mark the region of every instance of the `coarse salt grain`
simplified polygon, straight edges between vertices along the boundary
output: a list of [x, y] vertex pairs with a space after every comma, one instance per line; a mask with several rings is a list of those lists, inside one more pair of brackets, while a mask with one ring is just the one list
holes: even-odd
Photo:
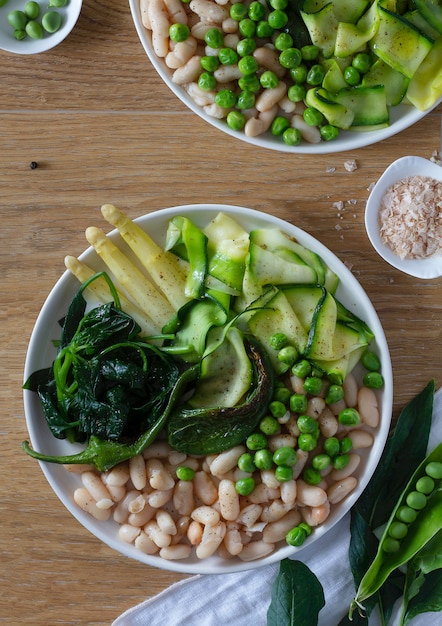
[[391, 248], [394, 253], [401, 259], [412, 259], [425, 258], [442, 253], [442, 183], [430, 177], [420, 176], [411, 176], [398, 181], [389, 187], [383, 197], [379, 211], [380, 236], [383, 243]]

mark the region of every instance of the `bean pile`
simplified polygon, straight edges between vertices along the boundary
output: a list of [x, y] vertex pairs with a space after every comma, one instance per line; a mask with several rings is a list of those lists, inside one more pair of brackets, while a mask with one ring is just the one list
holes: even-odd
[[169, 560], [186, 559], [194, 552], [198, 559], [204, 559], [216, 553], [226, 559], [237, 557], [243, 561], [252, 561], [272, 553], [284, 541], [298, 547], [313, 530], [327, 519], [333, 506], [345, 499], [358, 485], [356, 473], [361, 461], [360, 451], [371, 448], [380, 417], [375, 389], [359, 383], [353, 374], [348, 375], [341, 389], [321, 379], [320, 390], [308, 390], [315, 376], [310, 374], [302, 377], [296, 371], [276, 389], [268, 414], [244, 444], [218, 454], [203, 457], [191, 456], [173, 450], [164, 439], [159, 438], [140, 455], [101, 474], [91, 467], [66, 466], [69, 471], [80, 472], [82, 485], [75, 490], [74, 501], [98, 520], [113, 520], [119, 524], [119, 537], [147, 554], [154, 554]]

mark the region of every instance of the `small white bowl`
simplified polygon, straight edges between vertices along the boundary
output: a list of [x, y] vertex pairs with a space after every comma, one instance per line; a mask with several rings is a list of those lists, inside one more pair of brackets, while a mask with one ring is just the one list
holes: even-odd
[[[238, 558], [226, 559], [213, 555], [206, 559], [198, 560], [195, 555], [180, 561], [168, 561], [157, 555], [148, 555], [120, 538], [118, 534], [118, 524], [111, 519], [105, 522], [95, 520], [92, 516], [80, 509], [73, 501], [74, 490], [82, 484], [78, 474], [68, 472], [63, 466], [40, 462], [41, 468], [54, 491], [73, 516], [96, 537], [121, 554], [155, 567], [183, 573], [202, 574], [231, 573], [255, 568], [279, 561], [309, 547], [338, 523], [360, 496], [373, 474], [381, 456], [390, 427], [393, 390], [393, 379], [389, 350], [381, 324], [375, 309], [358, 281], [348, 269], [332, 252], [306, 232], [274, 216], [242, 207], [213, 204], [201, 204], [173, 207], [148, 214], [135, 221], [162, 246], [169, 221], [175, 215], [184, 215], [201, 227], [206, 224], [221, 211], [233, 217], [246, 229], [277, 227], [317, 253], [340, 278], [337, 295], [340, 301], [355, 314], [365, 320], [376, 336], [371, 348], [379, 355], [385, 384], [382, 390], [377, 390], [381, 419], [375, 434], [373, 446], [369, 449], [361, 450], [361, 462], [355, 473], [359, 481], [358, 485], [348, 497], [334, 507], [328, 519], [312, 533], [300, 548], [292, 548], [282, 540], [272, 554], [252, 562], [242, 561]], [[59, 323], [79, 287], [78, 282], [67, 270], [50, 293], [40, 313], [31, 337], [25, 365], [25, 380], [34, 371], [50, 365], [56, 352], [52, 339], [59, 337], [60, 329]], [[37, 450], [52, 454], [72, 454], [72, 445], [65, 440], [55, 439], [48, 429], [37, 394], [24, 389], [25, 415], [32, 445]], [[98, 271], [106, 268], [92, 248], [88, 248], [81, 257], [86, 264]], [[114, 230], [109, 237], [118, 245], [124, 245], [118, 232]], [[34, 460], [29, 458], [29, 472], [35, 471]]]
[[81, 12], [82, 0], [69, 0], [68, 4], [64, 7], [58, 8], [48, 8], [48, 2], [44, 0], [39, 0], [40, 8], [40, 17], [36, 20], [41, 22], [41, 17], [47, 12], [52, 10], [57, 12], [61, 15], [63, 20], [60, 29], [56, 32], [51, 34], [45, 33], [41, 39], [33, 39], [28, 36], [24, 39], [19, 41], [14, 36], [14, 30], [9, 24], [7, 20], [7, 16], [10, 11], [17, 10], [23, 10], [27, 0], [8, 0], [4, 6], [0, 8], [0, 49], [9, 52], [17, 54], [28, 55], [36, 54], [50, 50], [62, 42], [70, 33], [73, 29]]
[[435, 163], [425, 158], [413, 156], [407, 156], [394, 161], [385, 171], [379, 179], [371, 192], [366, 205], [365, 218], [365, 223], [367, 234], [374, 248], [382, 258], [395, 268], [414, 277], [425, 279], [436, 278], [442, 276], [442, 254], [422, 259], [402, 259], [393, 252], [391, 248], [384, 244], [381, 239], [378, 217], [380, 203], [387, 189], [396, 182], [413, 175], [430, 177], [442, 182], [442, 167]]

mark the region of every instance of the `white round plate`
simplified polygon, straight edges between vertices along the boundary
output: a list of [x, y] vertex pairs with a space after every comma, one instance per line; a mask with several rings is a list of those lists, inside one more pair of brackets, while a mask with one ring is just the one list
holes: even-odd
[[0, 49], [12, 53], [26, 55], [36, 54], [50, 50], [62, 42], [70, 33], [73, 29], [81, 12], [82, 0], [70, 0], [66, 6], [61, 8], [48, 8], [48, 2], [44, 0], [39, 0], [40, 8], [40, 17], [36, 20], [41, 22], [41, 18], [46, 11], [54, 11], [59, 12], [63, 19], [62, 25], [58, 31], [52, 34], [47, 33], [40, 39], [33, 39], [28, 36], [19, 42], [14, 36], [14, 31], [7, 21], [7, 16], [10, 11], [15, 10], [23, 10], [27, 0], [8, 0], [6, 4], [0, 8]]
[[435, 163], [425, 158], [413, 156], [406, 156], [395, 161], [386, 169], [373, 188], [367, 201], [365, 215], [365, 225], [368, 236], [373, 246], [380, 256], [391, 265], [405, 273], [418, 278], [427, 279], [436, 278], [442, 276], [442, 255], [433, 256], [425, 259], [401, 259], [393, 252], [391, 248], [384, 244], [381, 239], [378, 218], [379, 207], [383, 196], [388, 188], [397, 181], [413, 175], [431, 177], [442, 183], [442, 167]]
[[[373, 349], [378, 353], [385, 382], [384, 390], [379, 391], [379, 403], [381, 418], [373, 446], [367, 454], [362, 454], [362, 460], [357, 471], [359, 484], [346, 500], [334, 507], [332, 513], [323, 525], [315, 529], [301, 548], [290, 547], [284, 541], [270, 556], [251, 562], [242, 562], [238, 559], [225, 560], [217, 556], [202, 560], [192, 557], [183, 561], [166, 561], [158, 556], [146, 555], [118, 538], [118, 526], [113, 520], [99, 522], [81, 510], [73, 501], [73, 492], [80, 484], [80, 476], [67, 472], [63, 466], [49, 463], [40, 463], [42, 470], [51, 486], [65, 506], [80, 523], [104, 543], [122, 554], [155, 567], [185, 573], [202, 574], [225, 573], [252, 569], [280, 560], [308, 547], [317, 539], [325, 534], [340, 520], [356, 501], [369, 481], [380, 459], [390, 427], [392, 403], [392, 372], [389, 352], [382, 326], [374, 308], [360, 284], [340, 260], [329, 250], [310, 235], [290, 224], [275, 217], [246, 208], [213, 204], [178, 206], [151, 213], [135, 221], [163, 246], [169, 220], [176, 215], [186, 216], [200, 226], [204, 226], [221, 211], [233, 217], [247, 230], [266, 227], [278, 227], [307, 247], [318, 253], [340, 278], [337, 296], [345, 306], [365, 321], [375, 334]], [[50, 366], [55, 356], [55, 349], [51, 341], [60, 336], [59, 320], [64, 316], [71, 301], [80, 286], [78, 282], [67, 270], [50, 293], [38, 317], [31, 337], [25, 365], [25, 380], [36, 370]], [[65, 441], [54, 438], [47, 427], [37, 394], [24, 390], [25, 415], [32, 445], [36, 450], [54, 455], [71, 454], [78, 449]], [[105, 269], [94, 249], [88, 248], [80, 258], [97, 271]], [[122, 243], [120, 235], [114, 230], [110, 236], [118, 246]], [[29, 472], [35, 460], [29, 458]]]
[[269, 132], [257, 137], [247, 137], [244, 132], [231, 130], [224, 121], [216, 119], [206, 114], [202, 107], [198, 106], [183, 88], [173, 82], [171, 78], [172, 72], [166, 65], [163, 59], [159, 58], [153, 50], [151, 33], [142, 24], [140, 9], [140, 0], [129, 0], [130, 7], [135, 27], [142, 45], [150, 61], [162, 79], [175, 95], [190, 109], [208, 123], [235, 138], [256, 146], [288, 153], [309, 154], [326, 154], [352, 150], [374, 144], [390, 137], [410, 127], [424, 117], [429, 111], [422, 112], [412, 106], [403, 104], [390, 108], [390, 124], [387, 128], [365, 132], [353, 131], [340, 131], [339, 137], [335, 140], [311, 144], [304, 141], [299, 146], [289, 146], [284, 143], [281, 137], [275, 137]]

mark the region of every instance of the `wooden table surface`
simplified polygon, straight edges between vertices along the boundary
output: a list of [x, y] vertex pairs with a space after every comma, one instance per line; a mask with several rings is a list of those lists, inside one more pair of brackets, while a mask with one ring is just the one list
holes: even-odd
[[[185, 108], [162, 82], [148, 60], [137, 37], [126, 0], [85, 0], [77, 26], [68, 38], [54, 50], [37, 56], [19, 56], [0, 51], [0, 183], [1, 239], [0, 256], [1, 288], [0, 465], [0, 622], [8, 625], [109, 624], [123, 611], [185, 576], [154, 569], [121, 556], [90, 535], [67, 511], [50, 488], [37, 464], [21, 451], [20, 444], [27, 436], [22, 399], [23, 366], [29, 337], [39, 311], [50, 290], [64, 270], [63, 259], [66, 253], [77, 255], [87, 248], [83, 232], [89, 224], [102, 225], [99, 209], [103, 203], [112, 202], [133, 217], [176, 204], [215, 202], [241, 205], [277, 215], [310, 232], [348, 265], [372, 300], [385, 329], [394, 369], [394, 414], [434, 376], [438, 387], [442, 382], [440, 353], [442, 280], [417, 280], [390, 268], [373, 250], [364, 230], [364, 210], [370, 184], [398, 157], [413, 154], [428, 158], [440, 148], [442, 106], [408, 130], [377, 145], [345, 153], [321, 156], [290, 155], [251, 147], [216, 130]], [[343, 165], [349, 159], [356, 159], [357, 170], [349, 173]], [[336, 203], [345, 203], [339, 216]], [[33, 160], [39, 167], [30, 169]]]

